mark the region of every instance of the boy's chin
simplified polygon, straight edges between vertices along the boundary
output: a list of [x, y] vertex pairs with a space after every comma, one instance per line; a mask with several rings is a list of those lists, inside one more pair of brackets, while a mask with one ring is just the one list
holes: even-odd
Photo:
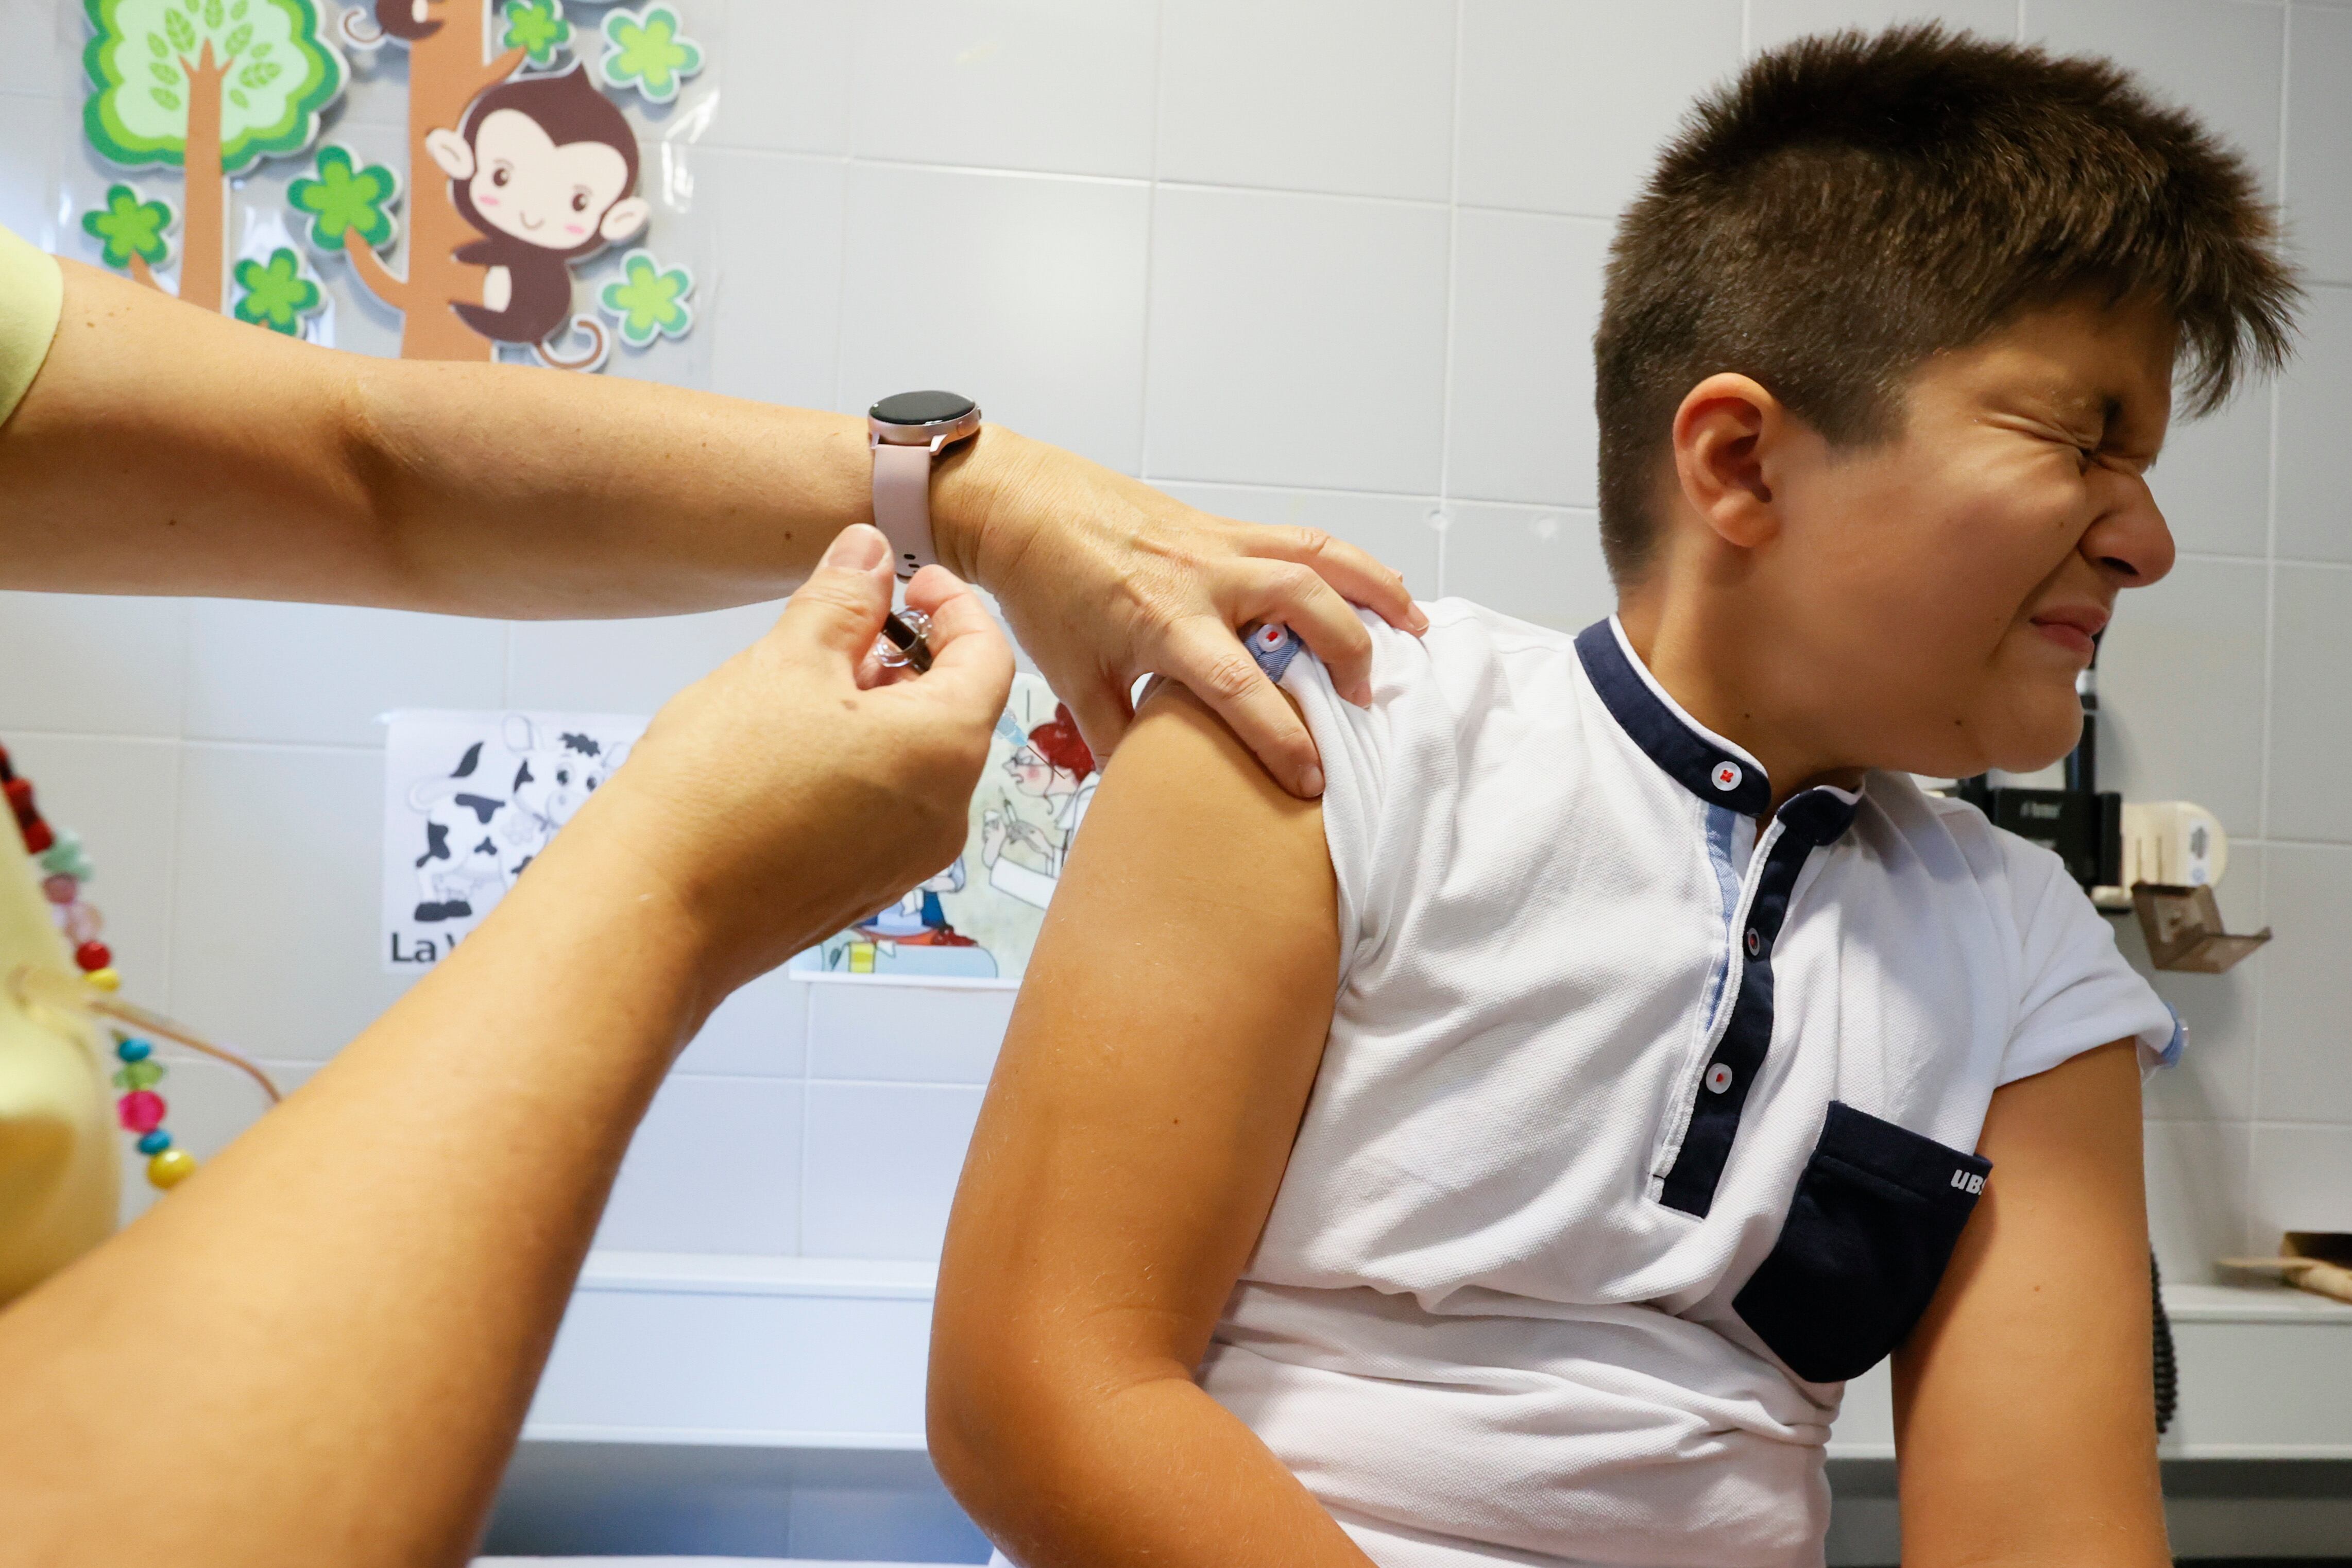
[[2078, 702], [2070, 687], [2065, 695], [2063, 707], [2045, 718], [2038, 715], [2033, 721], [2019, 726], [2015, 732], [2000, 737], [1998, 744], [1988, 747], [1987, 768], [2017, 774], [2037, 773], [2059, 762], [2074, 751], [2082, 732], [2082, 716]]

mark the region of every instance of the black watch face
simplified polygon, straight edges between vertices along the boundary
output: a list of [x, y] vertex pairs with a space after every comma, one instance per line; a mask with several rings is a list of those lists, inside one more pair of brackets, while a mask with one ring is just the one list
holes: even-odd
[[888, 425], [925, 425], [958, 420], [972, 413], [977, 405], [972, 400], [954, 393], [937, 390], [906, 392], [887, 397], [871, 406], [869, 416]]

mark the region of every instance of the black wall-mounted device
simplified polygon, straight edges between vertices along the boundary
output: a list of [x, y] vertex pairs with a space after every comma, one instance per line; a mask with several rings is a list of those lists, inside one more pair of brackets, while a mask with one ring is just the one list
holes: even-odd
[[2086, 889], [2120, 885], [2122, 855], [2122, 800], [2119, 793], [2096, 790], [2096, 652], [2092, 662], [2077, 679], [2076, 688], [2083, 708], [2083, 730], [2076, 747], [2064, 761], [2063, 787], [2054, 790], [1991, 785], [1984, 774], [1959, 781], [1956, 794], [1983, 810], [1995, 825], [2058, 853], [2073, 878]]

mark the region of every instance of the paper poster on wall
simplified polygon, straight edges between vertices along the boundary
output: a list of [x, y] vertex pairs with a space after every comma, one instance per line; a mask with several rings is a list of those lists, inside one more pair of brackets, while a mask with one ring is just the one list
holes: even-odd
[[383, 857], [383, 963], [389, 973], [411, 973], [434, 965], [470, 934], [533, 859], [624, 760], [649, 721], [640, 717], [541, 712], [407, 710], [388, 715]]
[[1044, 915], [1096, 787], [1097, 766], [1068, 712], [1039, 677], [1017, 676], [971, 803], [966, 848], [956, 861], [894, 904], [792, 960], [789, 971], [797, 977], [856, 983], [908, 983], [1013, 986], [1024, 973]]

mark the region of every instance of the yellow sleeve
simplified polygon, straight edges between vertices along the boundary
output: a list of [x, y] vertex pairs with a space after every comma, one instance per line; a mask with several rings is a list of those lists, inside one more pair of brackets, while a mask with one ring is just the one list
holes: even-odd
[[5, 422], [43, 364], [61, 318], [62, 276], [56, 259], [0, 226], [0, 422]]

